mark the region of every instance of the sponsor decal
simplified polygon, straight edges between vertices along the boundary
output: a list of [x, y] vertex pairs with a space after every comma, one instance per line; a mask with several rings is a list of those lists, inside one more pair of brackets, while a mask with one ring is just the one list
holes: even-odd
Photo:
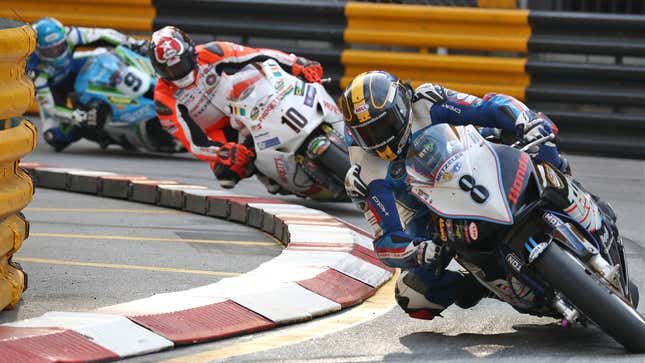
[[217, 81], [217, 76], [214, 74], [210, 74], [206, 77], [206, 81], [205, 79], [207, 85], [210, 86], [214, 85]]
[[537, 258], [538, 258], [548, 245], [547, 243], [539, 243], [537, 246], [532, 249], [529, 255], [529, 263], [531, 263]]
[[449, 219], [446, 219], [445, 221], [447, 237], [450, 241], [454, 241], [455, 240], [455, 236], [453, 232], [453, 226], [454, 228], [453, 221]]
[[269, 132], [267, 131], [260, 133], [256, 135], [254, 135], [254, 137], [259, 138], [261, 138], [269, 135]]
[[516, 203], [518, 202], [518, 199], [522, 190], [522, 188], [528, 169], [529, 159], [527, 153], [522, 153], [518, 161], [518, 167], [515, 176], [514, 181], [508, 194], [508, 198], [511, 202]]
[[285, 84], [283, 80], [278, 80], [280, 81], [276, 82], [275, 86], [274, 86], [276, 90], [282, 89], [283, 88]]
[[236, 106], [230, 106], [231, 114], [233, 114], [237, 116], [246, 116], [246, 109], [242, 107]]
[[470, 222], [468, 225], [468, 234], [470, 238], [472, 241], [476, 241], [478, 238], [478, 230], [477, 226], [475, 222]]
[[255, 132], [262, 129], [262, 124], [256, 124], [258, 125], [251, 126], [251, 131], [254, 132]]
[[372, 200], [375, 204], [380, 210], [384, 216], [389, 216], [389, 214], [380, 200], [376, 196], [372, 196]]
[[329, 140], [323, 136], [319, 136], [314, 139], [309, 143], [308, 152], [314, 155], [320, 156], [321, 155], [327, 150], [330, 144]]
[[157, 45], [155, 49], [155, 57], [158, 62], [162, 63], [166, 63], [171, 66], [179, 62], [180, 60], [179, 55], [184, 52], [183, 46], [180, 42], [175, 39], [171, 37], [165, 36], [158, 40], [154, 40]]
[[[461, 160], [465, 154], [459, 153], [450, 158], [442, 165], [437, 174], [435, 181], [442, 181], [446, 182], [452, 180], [452, 174], [450, 171], [454, 169], [457, 163], [461, 164]], [[457, 167], [457, 171], [461, 169], [461, 166]]]
[[438, 227], [441, 241], [446, 242], [448, 239], [446, 229], [446, 220], [442, 218], [439, 218], [438, 222], [439, 228]]
[[456, 106], [444, 103], [441, 107], [442, 107], [451, 111], [457, 114], [459, 114], [461, 113], [461, 109], [457, 108]]
[[253, 120], [257, 120], [259, 116], [259, 108], [257, 107], [253, 107], [252, 111], [251, 109], [250, 118]]
[[309, 85], [306, 86], [306, 87], [304, 103], [306, 106], [313, 107], [314, 102], [316, 94], [316, 90], [313, 86]]
[[335, 104], [331, 103], [327, 101], [323, 101], [323, 106], [330, 111], [336, 113], [340, 113], [340, 112]]
[[426, 192], [421, 188], [417, 187], [413, 187], [415, 188], [412, 188], [412, 192], [420, 198], [424, 200], [424, 201], [428, 203], [432, 203], [432, 197]]
[[274, 162], [278, 176], [284, 183], [288, 183], [287, 176], [287, 172], [285, 164], [284, 159], [280, 157], [281, 158], [274, 158]]
[[277, 66], [272, 65], [271, 67], [270, 65], [270, 69], [274, 77], [281, 77], [282, 75], [281, 68]]
[[545, 173], [547, 179], [552, 186], [558, 189], [563, 189], [564, 185], [557, 174], [549, 165], [544, 165]]
[[298, 81], [295, 86], [294, 95], [298, 96], [302, 96], [303, 94], [303, 90], [304, 82], [300, 81]]
[[368, 111], [368, 107], [364, 102], [360, 104], [355, 106], [354, 109], [354, 113], [357, 115]]
[[458, 223], [454, 223], [454, 228], [452, 231], [454, 235], [455, 239], [460, 241], [464, 239], [463, 228], [463, 226], [462, 225]]
[[547, 212], [543, 214], [543, 219], [553, 228], [557, 228], [561, 226], [563, 224], [561, 220], [560, 220], [552, 214]]
[[247, 98], [254, 90], [254, 86], [252, 85], [249, 86], [243, 90], [238, 99], [239, 100], [243, 100]]
[[278, 137], [274, 137], [274, 138], [269, 139], [259, 142], [258, 143], [258, 148], [261, 150], [263, 150], [280, 144], [280, 141]]
[[60, 34], [59, 32], [54, 32], [56, 33], [52, 33], [46, 36], [45, 39], [46, 42], [51, 42], [55, 41]]
[[517, 256], [512, 252], [507, 255], [506, 256], [506, 261], [510, 267], [511, 266], [516, 272], [520, 273], [522, 268], [524, 264], [523, 263], [518, 256]]
[[291, 85], [283, 89], [267, 106], [264, 110], [259, 118], [260, 122], [264, 120], [268, 115], [282, 100], [287, 95], [288, 95], [293, 88]]
[[[107, 97], [110, 102], [110, 103], [123, 104], [138, 104], [138, 103], [135, 99], [131, 99], [126, 97], [110, 96]], [[172, 115], [172, 110], [171, 113]]]

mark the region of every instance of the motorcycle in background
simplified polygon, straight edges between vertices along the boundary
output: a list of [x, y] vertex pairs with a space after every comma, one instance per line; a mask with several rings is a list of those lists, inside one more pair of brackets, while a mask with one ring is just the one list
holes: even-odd
[[300, 196], [320, 200], [347, 200], [343, 179], [350, 166], [347, 147], [343, 135], [343, 116], [321, 83], [307, 83], [284, 71], [275, 60], [270, 59], [260, 63], [251, 63], [232, 75], [222, 74], [217, 91], [223, 93], [216, 99], [226, 99], [226, 110], [231, 120], [231, 125], [238, 130], [241, 144], [254, 145], [256, 156], [254, 164], [259, 179], [266, 184], [270, 181], [277, 183], [281, 189]]
[[629, 277], [622, 239], [617, 230], [613, 213], [601, 212], [609, 228], [597, 237], [554, 205], [552, 192], [574, 181], [546, 163], [536, 164], [524, 151], [555, 136], [551, 135], [520, 148], [487, 142], [473, 126], [451, 126], [439, 124], [428, 128], [412, 143], [406, 159], [412, 193], [436, 214], [438, 230], [436, 239], [443, 242], [436, 274], [441, 275], [452, 257], [500, 299], [510, 304], [519, 312], [562, 319], [562, 323], [594, 323], [632, 352], [645, 352], [645, 319], [637, 312], [638, 290]]
[[[91, 57], [81, 69], [75, 81], [74, 93], [69, 96], [74, 106], [92, 113], [92, 120], [78, 125], [82, 136], [87, 139], [98, 143], [102, 149], [114, 143], [128, 150], [139, 150], [170, 153], [183, 151], [183, 147], [161, 126], [155, 111], [153, 97], [156, 80], [154, 71], [148, 58], [138, 54], [123, 46], [118, 46], [114, 49], [98, 48], [91, 53]], [[83, 52], [79, 52], [79, 56], [83, 56]]]

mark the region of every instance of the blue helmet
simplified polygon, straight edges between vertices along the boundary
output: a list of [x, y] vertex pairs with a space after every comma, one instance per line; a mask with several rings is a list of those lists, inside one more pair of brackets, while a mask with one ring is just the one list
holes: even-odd
[[58, 63], [63, 61], [67, 58], [69, 45], [67, 39], [67, 33], [64, 27], [58, 20], [51, 18], [42, 18], [32, 25], [37, 34], [37, 40], [36, 53], [42, 60], [53, 63]]

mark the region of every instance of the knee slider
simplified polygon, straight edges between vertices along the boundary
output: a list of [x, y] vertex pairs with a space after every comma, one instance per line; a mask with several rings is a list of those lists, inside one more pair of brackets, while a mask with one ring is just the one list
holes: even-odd
[[426, 319], [431, 319], [446, 308], [443, 306], [429, 301], [426, 297], [427, 288], [419, 276], [413, 271], [404, 271], [397, 281], [395, 289], [395, 298], [399, 306], [412, 317]]

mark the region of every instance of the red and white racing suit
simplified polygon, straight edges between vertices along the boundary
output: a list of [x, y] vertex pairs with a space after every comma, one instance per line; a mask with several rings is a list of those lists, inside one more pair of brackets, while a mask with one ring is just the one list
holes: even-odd
[[[171, 134], [182, 142], [187, 150], [200, 159], [210, 161], [212, 166], [218, 160], [217, 153], [220, 146], [228, 142], [238, 142], [236, 130], [232, 127], [225, 108], [226, 98], [232, 96], [226, 93], [218, 92], [218, 88], [225, 86], [220, 83], [222, 72], [230, 74], [253, 62], [261, 62], [270, 58], [275, 60], [284, 68], [289, 70], [295, 75], [299, 75], [302, 69], [298, 63], [302, 58], [276, 50], [251, 48], [228, 42], [215, 41], [196, 46], [198, 70], [194, 84], [185, 88], [179, 88], [171, 82], [161, 79], [157, 83], [154, 96], [156, 111], [162, 124]], [[230, 92], [242, 92], [234, 85], [225, 85], [231, 88]]]

